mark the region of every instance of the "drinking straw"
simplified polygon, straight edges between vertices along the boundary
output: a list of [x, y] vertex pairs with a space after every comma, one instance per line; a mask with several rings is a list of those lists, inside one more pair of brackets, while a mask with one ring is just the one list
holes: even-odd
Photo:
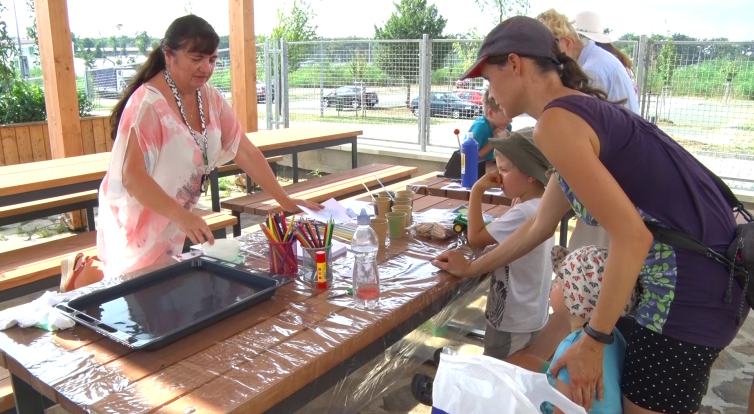
[[373, 201], [377, 201], [376, 200], [374, 196], [369, 189], [365, 184], [363, 181], [362, 184], [366, 190], [368, 194], [369, 194]]
[[394, 201], [394, 199], [391, 193], [390, 192], [375, 174], [374, 176], [375, 178], [382, 187], [386, 192], [391, 200]]

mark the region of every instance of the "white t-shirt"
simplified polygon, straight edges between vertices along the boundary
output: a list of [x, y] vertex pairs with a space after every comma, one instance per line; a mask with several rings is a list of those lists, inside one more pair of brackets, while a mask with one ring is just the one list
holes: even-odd
[[[495, 269], [487, 301], [486, 316], [488, 322], [491, 326], [500, 331], [517, 333], [532, 332], [542, 329], [548, 320], [549, 312], [549, 297], [552, 275], [550, 254], [554, 245], [554, 236], [521, 258], [504, 267]], [[516, 205], [485, 228], [497, 242], [501, 243], [520, 227], [524, 222], [534, 215], [542, 199], [536, 198]]]

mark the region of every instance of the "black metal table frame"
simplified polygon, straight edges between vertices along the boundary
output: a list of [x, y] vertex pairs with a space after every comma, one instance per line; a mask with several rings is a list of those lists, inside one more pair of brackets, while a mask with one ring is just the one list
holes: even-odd
[[[7, 206], [43, 200], [50, 198], [64, 196], [86, 191], [96, 190], [100, 187], [101, 180], [89, 181], [43, 189], [5, 196], [0, 196], [0, 206]], [[0, 219], [0, 225], [4, 225], [46, 217], [53, 215], [82, 209], [86, 209], [87, 213], [87, 226], [89, 231], [93, 231], [95, 227], [94, 214], [93, 209], [98, 203], [96, 199], [37, 211], [15, 215]]]
[[[367, 363], [438, 313], [454, 299], [472, 290], [481, 279], [471, 278], [463, 281], [440, 298], [430, 303], [413, 315], [379, 338], [374, 341], [316, 379], [295, 392], [263, 414], [278, 414], [295, 412], [335, 385], [354, 371]], [[17, 412], [25, 414], [43, 414], [46, 409], [56, 404], [50, 400], [22, 379], [11, 373], [11, 379]]]
[[[299, 182], [298, 153], [308, 151], [322, 149], [340, 145], [351, 144], [352, 169], [358, 167], [357, 136], [348, 137], [300, 145], [293, 147], [276, 149], [262, 152], [265, 157], [272, 157], [286, 155], [292, 155], [293, 183]], [[220, 212], [219, 185], [219, 174], [216, 168], [210, 174], [212, 202], [212, 211], [216, 212]]]

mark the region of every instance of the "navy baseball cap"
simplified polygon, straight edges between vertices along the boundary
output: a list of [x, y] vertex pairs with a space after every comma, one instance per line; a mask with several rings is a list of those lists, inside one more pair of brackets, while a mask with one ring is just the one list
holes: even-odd
[[481, 77], [481, 70], [483, 65], [490, 56], [502, 56], [512, 53], [522, 56], [550, 58], [553, 62], [561, 64], [552, 49], [556, 39], [553, 33], [541, 21], [525, 16], [515, 16], [504, 21], [495, 27], [485, 38], [477, 55], [477, 60], [460, 79]]

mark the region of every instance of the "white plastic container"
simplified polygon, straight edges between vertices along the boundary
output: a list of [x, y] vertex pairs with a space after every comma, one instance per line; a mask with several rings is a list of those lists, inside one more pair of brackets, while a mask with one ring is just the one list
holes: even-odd
[[240, 251], [240, 245], [238, 240], [234, 239], [215, 239], [213, 246], [206, 242], [202, 244], [202, 250], [205, 255], [232, 262], [237, 259]]

